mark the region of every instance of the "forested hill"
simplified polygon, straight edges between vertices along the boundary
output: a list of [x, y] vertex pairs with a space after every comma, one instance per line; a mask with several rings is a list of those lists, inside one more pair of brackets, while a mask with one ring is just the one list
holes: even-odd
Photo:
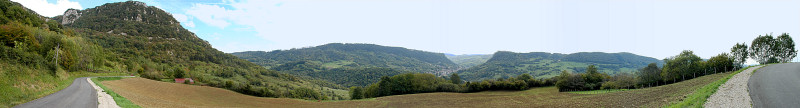
[[325, 69], [345, 67], [378, 67], [393, 68], [411, 71], [430, 73], [439, 73], [455, 69], [456, 64], [449, 60], [441, 53], [436, 53], [410, 49], [399, 47], [392, 47], [369, 44], [355, 44], [349, 43], [345, 44], [339, 43], [332, 43], [314, 47], [288, 50], [277, 50], [268, 52], [260, 51], [237, 52], [232, 54], [239, 57], [263, 66], [277, 70], [292, 70], [281, 67], [291, 65], [297, 61], [305, 61], [321, 63]]
[[547, 78], [557, 76], [563, 69], [575, 73], [583, 73], [588, 65], [596, 65], [600, 72], [611, 74], [624, 73], [633, 73], [638, 69], [646, 66], [650, 63], [655, 63], [662, 64], [662, 61], [654, 58], [642, 56], [624, 52], [620, 53], [585, 52], [569, 54], [539, 52], [519, 53], [504, 51], [498, 51], [486, 63], [456, 72], [466, 80], [473, 81], [485, 79], [491, 79], [511, 77], [526, 73], [530, 74], [538, 78]]
[[[431, 73], [440, 75], [444, 75], [455, 71], [458, 66], [447, 58], [441, 53], [436, 53], [410, 49], [399, 47], [390, 47], [371, 44], [332, 43], [313, 47], [287, 50], [277, 50], [268, 52], [260, 51], [237, 52], [232, 54], [239, 57], [271, 69], [293, 74], [307, 76], [324, 79], [347, 86], [364, 86], [378, 80], [382, 76], [389, 76], [403, 73], [414, 72]], [[360, 76], [345, 78], [331, 77], [333, 73], [340, 74], [357, 74]], [[387, 68], [385, 69], [363, 69], [372, 67], [377, 68]]]
[[[109, 3], [96, 7], [83, 10], [69, 9], [62, 15], [51, 18], [69, 29], [74, 29], [75, 33], [104, 48], [117, 54], [115, 57], [121, 59], [127, 71], [137, 73], [142, 77], [153, 79], [167, 79], [176, 77], [181, 73], [185, 73], [200, 83], [257, 96], [327, 99], [334, 99], [334, 97], [343, 97], [334, 95], [331, 89], [320, 87], [337, 88], [343, 88], [335, 84], [323, 82], [312, 82], [312, 80], [303, 80], [288, 74], [280, 73], [276, 71], [265, 69], [260, 66], [213, 48], [206, 41], [199, 38], [193, 33], [184, 28], [168, 13], [156, 7], [137, 1], [128, 1], [124, 2]], [[299, 90], [305, 93], [294, 93]]]

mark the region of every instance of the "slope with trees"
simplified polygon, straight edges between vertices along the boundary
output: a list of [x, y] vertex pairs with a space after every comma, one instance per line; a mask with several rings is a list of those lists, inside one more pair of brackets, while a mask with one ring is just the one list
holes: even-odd
[[125, 68], [120, 64], [124, 61], [115, 57], [116, 53], [107, 50], [67, 28], [63, 27], [55, 21], [42, 16], [23, 6], [18, 3], [6, 0], [0, 0], [0, 91], [4, 95], [0, 95], [0, 107], [10, 107], [45, 96], [67, 87], [75, 78], [79, 77], [103, 75], [123, 75], [127, 73], [116, 70]]
[[441, 76], [451, 73], [457, 69], [457, 65], [448, 59], [441, 53], [436, 53], [397, 47], [390, 47], [371, 44], [333, 43], [313, 47], [287, 50], [277, 50], [268, 52], [260, 51], [237, 52], [232, 54], [241, 58], [271, 69], [286, 73], [320, 79], [330, 81], [334, 83], [346, 86], [365, 86], [378, 80], [379, 77], [396, 75], [402, 73], [409, 73], [413, 72], [430, 73]]
[[598, 68], [598, 72], [614, 75], [620, 73], [633, 73], [638, 69], [644, 67], [649, 63], [654, 63], [663, 64], [660, 60], [648, 57], [641, 56], [629, 53], [612, 53], [590, 52], [584, 52], [571, 54], [549, 53], [543, 52], [517, 53], [505, 51], [501, 51], [494, 53], [492, 58], [483, 64], [466, 69], [457, 71], [464, 79], [471, 81], [486, 79], [505, 78], [526, 73], [538, 77], [551, 77], [558, 76], [561, 71], [566, 70], [578, 73], [587, 73], [585, 66], [594, 65]]
[[238, 92], [255, 96], [278, 97], [287, 97], [313, 99], [340, 99], [345, 95], [335, 95], [333, 88], [343, 88], [335, 84], [315, 83], [311, 80], [305, 80], [291, 75], [269, 70], [229, 54], [224, 53], [213, 48], [206, 41], [199, 38], [193, 33], [180, 26], [179, 22], [168, 13], [153, 6], [147, 6], [144, 2], [132, 1], [109, 3], [99, 6], [82, 10], [69, 9], [64, 15], [57, 16], [53, 19], [64, 25], [66, 28], [73, 29], [75, 34], [109, 51], [118, 54], [112, 57], [118, 59], [125, 68], [119, 71], [127, 71], [138, 75], [142, 77], [157, 80], [185, 77], [193, 78], [199, 84], [229, 89]]

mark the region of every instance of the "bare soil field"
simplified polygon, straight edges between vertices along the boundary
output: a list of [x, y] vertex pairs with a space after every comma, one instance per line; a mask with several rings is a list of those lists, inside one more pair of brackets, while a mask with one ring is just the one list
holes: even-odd
[[704, 76], [698, 78], [664, 86], [598, 94], [579, 94], [560, 92], [554, 87], [548, 87], [536, 88], [524, 91], [495, 91], [472, 93], [428, 93], [390, 96], [377, 98], [351, 101], [325, 101], [321, 102], [286, 98], [269, 98], [249, 96], [218, 88], [161, 82], [140, 78], [130, 78], [119, 80], [102, 82], [114, 91], [143, 107], [338, 107], [464, 107], [661, 107], [681, 100], [687, 95], [702, 86], [724, 77], [731, 72]]

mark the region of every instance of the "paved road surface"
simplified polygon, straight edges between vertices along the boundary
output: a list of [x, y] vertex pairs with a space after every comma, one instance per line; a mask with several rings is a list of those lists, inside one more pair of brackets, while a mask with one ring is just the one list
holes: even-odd
[[81, 78], [76, 78], [71, 85], [64, 89], [57, 92], [44, 97], [13, 107], [16, 108], [97, 108], [98, 105], [97, 94], [94, 88], [88, 83], [87, 78], [89, 77], [83, 77]]
[[764, 67], [755, 72], [751, 77], [748, 84], [749, 92], [753, 102], [753, 107], [760, 108], [793, 108], [800, 107], [800, 63], [786, 63], [784, 64], [775, 64]]

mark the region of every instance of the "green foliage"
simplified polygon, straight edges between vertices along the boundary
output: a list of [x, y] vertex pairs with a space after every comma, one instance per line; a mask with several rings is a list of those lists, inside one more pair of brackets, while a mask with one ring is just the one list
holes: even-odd
[[590, 65], [596, 65], [598, 72], [610, 74], [625, 73], [633, 73], [638, 69], [645, 66], [649, 63], [661, 63], [661, 61], [653, 58], [635, 55], [628, 53], [611, 53], [589, 52], [585, 52], [569, 54], [549, 53], [541, 52], [521, 53], [517, 53], [505, 51], [501, 51], [494, 53], [492, 58], [483, 64], [458, 71], [462, 78], [468, 81], [473, 81], [489, 79], [504, 78], [510, 76], [514, 76], [522, 74], [528, 74], [537, 77], [542, 77], [546, 78], [550, 77], [557, 76], [560, 71], [565, 70], [580, 73], [586, 72], [586, 67]]
[[340, 68], [325, 70], [318, 72], [298, 72], [302, 75], [327, 81], [344, 86], [366, 86], [369, 84], [379, 81], [381, 76], [392, 76], [404, 73], [416, 73], [414, 72], [401, 70], [389, 68], [373, 67], [369, 67], [367, 68]]
[[693, 51], [689, 50], [685, 50], [678, 55], [670, 57], [664, 60], [666, 63], [662, 69], [662, 74], [661, 72], [662, 79], [666, 82], [670, 82], [668, 81], [674, 82], [686, 80], [687, 78], [690, 79], [696, 77], [696, 74], [703, 72], [701, 65], [702, 61], [703, 62], [701, 58], [695, 55], [694, 55]]
[[461, 84], [462, 80], [461, 79], [458, 75], [457, 73], [452, 73], [449, 78], [450, 78], [450, 81], [454, 84]]
[[174, 78], [185, 78], [185, 72], [184, 70], [180, 68], [176, 68], [175, 70], [174, 68]]
[[305, 88], [297, 88], [293, 90], [292, 93], [291, 92], [293, 98], [300, 98], [314, 100], [323, 100], [322, 96], [316, 91], [311, 89]]
[[[407, 73], [388, 77], [390, 76], [385, 76], [381, 77], [381, 81], [372, 84], [363, 89], [363, 93], [360, 87], [351, 87], [350, 92], [353, 99], [360, 99], [357, 95], [362, 94], [364, 98], [368, 98], [404, 94], [425, 93], [432, 92], [477, 92], [491, 90], [525, 90], [534, 87], [549, 86], [553, 83], [548, 83], [544, 80], [539, 80], [531, 78], [526, 80], [524, 80], [513, 78], [494, 80], [486, 80], [478, 82], [467, 82], [464, 84], [455, 84], [443, 78], [434, 76], [436, 75], [425, 73]], [[526, 76], [517, 76], [521, 78]]]
[[661, 75], [662, 71], [655, 63], [652, 63], [647, 65], [647, 67], [640, 69], [640, 71], [638, 73], [639, 82], [638, 83], [642, 85], [642, 86], [647, 85], [646, 87], [651, 87], [657, 85], [658, 85], [659, 81], [662, 81]]
[[734, 70], [734, 63], [733, 58], [730, 58], [729, 54], [723, 53], [716, 56], [712, 57], [706, 62], [706, 66], [709, 66], [708, 70], [709, 69], [716, 73], [717, 72], [725, 72], [729, 71]]
[[42, 17], [33, 11], [24, 7], [18, 3], [6, 0], [2, 0], [1, 2], [0, 0], [0, 24], [5, 24], [13, 22], [17, 22], [22, 24], [23, 25], [31, 25], [29, 26], [45, 29], [53, 28], [54, 29], [60, 29], [59, 26], [52, 27], [48, 27], [48, 25]]
[[[314, 47], [288, 50], [277, 50], [268, 52], [258, 51], [238, 52], [232, 54], [239, 57], [263, 66], [271, 68], [280, 71], [289, 71], [289, 73], [293, 73], [292, 69], [307, 70], [317, 70], [333, 67], [324, 67], [320, 65], [316, 65], [304, 67], [291, 66], [300, 62], [312, 62], [320, 64], [349, 61], [341, 67], [376, 67], [395, 68], [404, 70], [431, 73], [445, 69], [455, 69], [456, 65], [445, 57], [443, 53], [435, 53], [397, 47], [390, 47], [371, 44], [353, 44], [332, 43]], [[291, 67], [280, 67], [283, 65], [290, 65]]]
[[274, 70], [304, 77], [315, 78], [329, 81], [344, 86], [365, 86], [371, 83], [377, 82], [381, 76], [391, 76], [403, 73], [419, 72], [428, 73], [434, 73], [456, 69], [456, 65], [446, 58], [444, 54], [428, 52], [398, 47], [390, 47], [371, 44], [351, 44], [331, 43], [314, 47], [286, 50], [277, 50], [268, 52], [258, 51], [238, 52], [232, 54], [241, 58]]
[[635, 88], [635, 85], [639, 83], [639, 79], [630, 74], [624, 73], [623, 74], [619, 74], [615, 75], [602, 84], [601, 89], [630, 89]]
[[32, 43], [30, 42], [26, 42], [30, 40], [29, 39], [28, 37], [32, 36], [30, 31], [27, 29], [21, 24], [12, 22], [12, 23], [0, 25], [0, 42], [4, 43], [5, 46], [14, 47], [15, 47], [15, 44], [20, 43]]
[[734, 60], [734, 64], [736, 64], [736, 67], [734, 68], [738, 68], [740, 67], [744, 64], [746, 60], [749, 55], [748, 50], [748, 46], [745, 44], [747, 43], [737, 43], [731, 48], [731, 52], [730, 53], [732, 57]]
[[774, 50], [775, 52], [775, 58], [778, 59], [779, 62], [791, 62], [792, 59], [797, 56], [797, 51], [795, 48], [795, 44], [793, 40], [788, 34], [789, 33], [784, 33], [777, 37], [776, 37]]
[[364, 91], [362, 87], [354, 86], [350, 88], [350, 96], [352, 100], [361, 99], [365, 98], [364, 97]]
[[772, 36], [771, 34], [768, 34], [764, 35], [760, 35], [755, 39], [752, 42], [749, 50], [750, 54], [749, 53], [750, 58], [754, 59], [760, 63], [760, 64], [764, 64], [773, 63], [775, 62], [769, 62], [770, 59], [776, 59], [775, 56], [777, 52], [775, 49], [778, 49], [776, 45], [775, 46], [776, 41]]
[[[556, 85], [559, 89], [559, 91], [575, 91], [592, 90], [596, 90], [601, 88], [603, 84], [605, 79], [609, 79], [610, 78], [607, 74], [599, 73], [598, 74], [596, 67], [593, 65], [591, 65], [587, 67], [587, 73], [577, 74], [573, 75], [563, 70], [561, 76], [558, 76], [559, 80], [556, 83]], [[624, 85], [622, 84], [617, 84], [615, 85], [610, 85], [608, 86]]]

